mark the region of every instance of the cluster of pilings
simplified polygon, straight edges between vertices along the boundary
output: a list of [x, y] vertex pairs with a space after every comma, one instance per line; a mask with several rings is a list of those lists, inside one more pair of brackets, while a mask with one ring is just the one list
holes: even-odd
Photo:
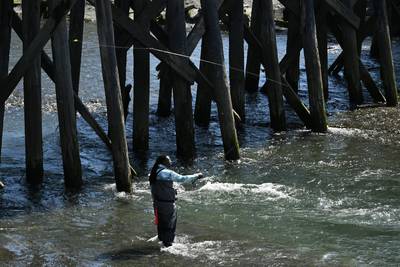
[[[343, 71], [347, 82], [351, 106], [355, 108], [364, 103], [363, 90], [368, 90], [374, 102], [397, 106], [397, 93], [391, 48], [389, 23], [398, 13], [398, 0], [279, 0], [286, 8], [288, 31], [286, 55], [279, 62], [272, 0], [253, 0], [251, 22], [243, 15], [243, 0], [201, 0], [201, 10], [191, 31], [187, 35], [184, 0], [86, 0], [95, 7], [108, 119], [108, 135], [104, 131], [79, 98], [79, 87], [85, 7], [85, 0], [46, 0], [47, 16], [43, 18], [43, 3], [39, 0], [22, 0], [22, 18], [13, 10], [13, 0], [0, 0], [0, 132], [2, 137], [4, 105], [20, 80], [24, 81], [26, 164], [26, 178], [31, 183], [41, 183], [43, 175], [43, 154], [41, 100], [41, 69], [45, 71], [55, 84], [65, 182], [67, 188], [78, 188], [83, 184], [76, 123], [77, 111], [112, 152], [116, 182], [118, 191], [131, 192], [131, 177], [134, 171], [129, 162], [125, 126], [130, 101], [129, 88], [126, 84], [128, 50], [134, 46], [133, 81], [133, 149], [138, 152], [146, 151], [149, 147], [150, 53], [162, 62], [157, 66], [160, 82], [157, 115], [171, 116], [173, 102], [176, 127], [177, 156], [183, 159], [193, 159], [196, 153], [194, 125], [206, 127], [210, 124], [211, 102], [216, 101], [226, 160], [237, 160], [240, 156], [237, 130], [245, 124], [245, 94], [258, 92], [261, 66], [265, 69], [267, 81], [263, 89], [268, 96], [271, 126], [277, 132], [286, 130], [285, 100], [306, 127], [316, 132], [327, 132], [327, 123], [325, 103], [329, 97], [328, 74]], [[381, 69], [383, 94], [360, 59], [362, 43], [369, 36], [373, 36]], [[298, 95], [300, 54], [304, 50], [308, 86], [309, 106], [305, 105]], [[15, 31], [23, 43], [23, 55], [8, 73], [10, 48], [11, 30]], [[343, 50], [332, 66], [328, 66], [328, 34], [334, 36]], [[229, 30], [229, 67], [226, 69], [221, 33], [221, 22]], [[189, 59], [201, 39], [201, 60], [199, 68]], [[192, 107], [191, 85], [197, 82], [196, 107]], [[51, 38], [52, 59], [42, 50]], [[157, 16], [166, 9], [166, 24], [157, 23]], [[248, 44], [247, 65], [244, 64], [244, 41]], [[392, 33], [397, 32], [394, 24]], [[69, 13], [69, 25], [66, 19]]]

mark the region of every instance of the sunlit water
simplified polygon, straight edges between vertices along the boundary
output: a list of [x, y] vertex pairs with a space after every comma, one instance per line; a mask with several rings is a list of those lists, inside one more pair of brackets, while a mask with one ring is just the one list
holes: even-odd
[[[112, 172], [111, 158], [107, 150], [81, 118], [78, 118], [79, 137], [85, 184], [81, 192], [74, 194], [64, 192], [54, 87], [43, 74], [43, 90], [45, 181], [41, 188], [28, 188], [24, 176], [24, 143], [22, 90], [20, 85], [7, 104], [1, 178], [7, 186], [0, 194], [0, 265], [96, 266], [167, 265], [173, 264], [199, 266], [209, 265], [340, 266], [395, 266], [400, 264], [400, 118], [398, 109], [372, 109], [349, 112], [344, 80], [330, 77], [331, 95], [328, 104], [331, 127], [328, 134], [313, 134], [303, 129], [293, 112], [288, 113], [291, 130], [275, 136], [268, 127], [269, 118], [266, 98], [262, 95], [248, 96], [246, 101], [248, 118], [245, 128], [239, 133], [242, 157], [238, 163], [223, 162], [222, 146], [215, 108], [210, 129], [195, 128], [198, 156], [193, 165], [185, 168], [177, 164], [174, 169], [183, 173], [202, 172], [208, 177], [194, 185], [179, 186], [179, 215], [176, 242], [171, 248], [162, 248], [158, 242], [150, 239], [155, 236], [151, 198], [146, 177], [155, 157], [162, 152], [175, 156], [174, 118], [161, 119], [155, 116], [158, 85], [157, 74], [153, 70], [151, 84], [150, 152], [146, 155], [131, 155], [132, 161], [140, 176], [134, 187], [132, 196], [116, 192]], [[97, 119], [106, 129], [106, 118], [97, 39], [94, 24], [88, 24], [85, 31], [84, 52], [80, 95]], [[12, 61], [14, 65], [20, 54], [21, 44], [14, 39]], [[366, 64], [378, 81], [379, 77], [375, 62], [365, 58]], [[278, 34], [278, 43], [281, 57], [285, 49], [285, 35]], [[302, 66], [301, 94], [306, 102], [305, 70]], [[341, 51], [333, 43], [330, 47], [330, 61]], [[397, 70], [400, 69], [398, 41], [394, 46]], [[129, 115], [127, 129], [131, 149], [132, 119]], [[199, 50], [195, 51], [192, 60], [198, 62]], [[132, 72], [131, 67], [127, 77], [131, 83]], [[130, 50], [129, 67], [133, 63]], [[159, 62], [153, 59], [152, 68]]]

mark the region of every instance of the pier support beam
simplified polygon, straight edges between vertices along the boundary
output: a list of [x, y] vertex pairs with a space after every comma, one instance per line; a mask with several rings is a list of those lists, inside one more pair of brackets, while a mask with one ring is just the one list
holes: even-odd
[[104, 84], [107, 106], [107, 113], [109, 128], [109, 133], [112, 144], [112, 150], [114, 166], [114, 172], [117, 190], [120, 191], [131, 192], [131, 171], [129, 165], [128, 149], [126, 140], [123, 108], [116, 57], [114, 46], [114, 35], [111, 10], [111, 2], [107, 0], [96, 0], [96, 16], [99, 40], [101, 57]]
[[[359, 105], [363, 103], [363, 97], [361, 87], [360, 77], [359, 54], [356, 30], [349, 24], [345, 21], [341, 21], [339, 25], [340, 25], [342, 31], [342, 35], [344, 58], [344, 74], [347, 81], [350, 100], [351, 106]], [[350, 1], [342, 1], [349, 9], [352, 8]]]
[[70, 14], [69, 33], [69, 43], [70, 51], [72, 76], [73, 86], [74, 92], [78, 94], [79, 92], [80, 73], [81, 67], [82, 50], [83, 38], [84, 20], [85, 10], [85, 0], [77, 0], [77, 1], [71, 10]]
[[[251, 93], [258, 92], [259, 84], [259, 77], [261, 65], [260, 53], [257, 51], [257, 47], [250, 45], [248, 47], [246, 68], [245, 87], [246, 91]], [[258, 38], [260, 37], [261, 23], [261, 0], [253, 0], [252, 6], [252, 10], [250, 28], [253, 34]]]
[[324, 92], [324, 98], [326, 102], [329, 97], [328, 69], [328, 31], [327, 18], [328, 14], [328, 10], [327, 6], [324, 1], [320, 0], [317, 6], [316, 14], [317, 32], [318, 47], [320, 59], [321, 66], [321, 70]]
[[229, 75], [233, 109], [237, 112], [241, 119], [241, 123], [245, 123], [245, 95], [244, 84], [245, 80], [244, 71], [244, 45], [243, 41], [244, 37], [244, 26], [243, 28], [244, 19], [243, 0], [234, 0], [229, 11]]
[[379, 59], [381, 67], [381, 78], [382, 78], [384, 87], [387, 104], [389, 106], [397, 106], [398, 102], [398, 95], [396, 85], [396, 81], [394, 69], [393, 59], [391, 45], [391, 40], [388, 21], [386, 0], [374, 0], [373, 2], [375, 11], [375, 15], [378, 20], [378, 29], [376, 35], [377, 39], [377, 43], [379, 51]]
[[[128, 113], [129, 103], [129, 91], [126, 86], [126, 79], [127, 57], [128, 47], [125, 47], [126, 43], [125, 41], [126, 39], [127, 33], [117, 25], [114, 25], [115, 39], [116, 49], [115, 47], [117, 60], [119, 75], [119, 81], [121, 89], [121, 94], [123, 106], [124, 115], [125, 121]], [[124, 12], [124, 15], [129, 15], [130, 5], [130, 0], [116, 0], [114, 5], [120, 9], [120, 10]]]
[[[66, 19], [63, 18], [53, 33], [52, 42], [52, 49], [55, 67], [56, 87], [56, 96], [59, 122], [60, 140], [62, 153], [64, 172], [64, 179], [66, 187], [72, 189], [79, 188], [82, 184], [82, 175], [76, 124], [76, 120], [73, 94], [74, 94], [72, 82], [70, 57], [68, 44]], [[59, 0], [50, 0], [48, 5], [52, 11], [61, 1]]]
[[[12, 10], [13, 0], [5, 0], [0, 2], [0, 81], [7, 77], [9, 64], [10, 45], [11, 37], [11, 24]], [[0, 161], [1, 163], [2, 147], [3, 131], [4, 115], [5, 107], [4, 103], [0, 103]]]
[[[177, 73], [173, 72], [171, 76], [173, 80], [172, 84], [173, 88], [174, 109], [176, 134], [177, 153], [177, 157], [187, 160], [193, 159], [195, 156], [195, 151], [194, 134], [192, 108], [192, 97], [190, 88], [190, 84], [181, 77]], [[186, 55], [186, 34], [185, 15], [184, 2], [180, 0], [168, 0], [167, 5], [167, 26], [169, 38], [169, 50], [173, 53]], [[188, 62], [188, 58], [184, 57], [180, 60]]]
[[327, 122], [323, 92], [323, 85], [317, 40], [315, 17], [314, 0], [302, 0], [301, 15], [301, 27], [303, 35], [304, 53], [307, 76], [309, 96], [310, 109], [312, 124], [311, 129], [316, 132], [327, 132]]
[[[150, 54], [144, 45], [134, 45], [134, 71], [133, 76], [134, 81], [133, 102], [133, 149], [138, 152], [147, 151], [149, 146], [149, 109], [150, 87]], [[136, 0], [134, 3], [134, 7], [135, 17], [139, 17], [146, 5], [147, 1], [143, 0]], [[143, 21], [141, 24], [143, 31], [150, 32], [150, 21]]]
[[[211, 96], [204, 84], [197, 84], [197, 90], [195, 108], [194, 115], [195, 123], [199, 126], [204, 127], [208, 127], [210, 122], [211, 112]], [[212, 79], [211, 66], [212, 58], [210, 54], [210, 46], [209, 48], [211, 38], [209, 33], [205, 32], [202, 40], [201, 47], [201, 51], [200, 72], [204, 75], [210, 80]]]
[[[29, 183], [34, 184], [39, 184], [42, 182], [43, 174], [43, 152], [42, 129], [41, 80], [41, 61], [39, 53], [33, 61], [32, 59], [31, 66], [26, 72], [24, 76], [24, 108], [25, 130], [26, 171], [26, 178]], [[26, 0], [22, 2], [23, 32], [23, 43], [24, 51], [26, 51], [32, 41], [39, 31], [40, 29], [40, 0], [34, 0], [26, 1]]]
[[239, 145], [237, 137], [230, 93], [228, 86], [224, 62], [224, 55], [223, 51], [222, 40], [219, 23], [219, 19], [217, 7], [217, 3], [213, 0], [201, 0], [201, 2], [206, 29], [208, 31], [210, 39], [208, 40], [209, 44], [209, 56], [214, 59], [215, 64], [210, 65], [210, 73], [213, 73], [212, 78], [210, 81], [215, 87], [215, 92], [214, 92], [217, 103], [221, 132], [224, 146], [225, 158], [228, 160], [235, 160], [239, 159]]
[[302, 41], [301, 42], [299, 19], [292, 11], [288, 9], [288, 20], [289, 26], [288, 24], [287, 41], [287, 46], [286, 53], [289, 55], [293, 55], [294, 59], [289, 67], [286, 72], [286, 78], [288, 82], [295, 92], [298, 93], [299, 86], [300, 68], [300, 50], [296, 49]]
[[261, 26], [260, 41], [263, 47], [263, 60], [266, 64], [266, 69], [267, 83], [268, 87], [267, 92], [269, 103], [271, 126], [274, 131], [284, 131], [286, 128], [286, 124], [285, 113], [283, 105], [283, 98], [281, 82], [281, 76], [278, 57], [276, 41], [275, 26], [273, 12], [273, 7], [272, 0], [261, 0], [260, 6], [261, 10]]
[[159, 66], [159, 75], [160, 85], [158, 103], [157, 111], [157, 115], [161, 117], [166, 117], [170, 116], [171, 112], [172, 87], [172, 83], [170, 75], [171, 75], [171, 70], [165, 63], [161, 63]]

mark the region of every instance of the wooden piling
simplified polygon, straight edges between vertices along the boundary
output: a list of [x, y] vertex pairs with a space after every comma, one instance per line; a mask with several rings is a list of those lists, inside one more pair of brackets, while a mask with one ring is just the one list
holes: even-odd
[[393, 59], [391, 45], [391, 40], [388, 22], [386, 0], [374, 0], [373, 2], [375, 11], [375, 15], [378, 20], [378, 29], [376, 34], [377, 38], [377, 42], [379, 50], [379, 58], [381, 69], [381, 76], [383, 83], [387, 104], [387, 106], [397, 106], [398, 102], [398, 95], [396, 85], [396, 81], [394, 69]]
[[[356, 30], [349, 24], [345, 21], [341, 21], [339, 25], [340, 25], [342, 32], [342, 37], [344, 57], [344, 75], [347, 81], [348, 88], [350, 101], [352, 108], [363, 103], [363, 96], [361, 88], [360, 78], [359, 53]], [[352, 4], [348, 1], [341, 1], [350, 9], [352, 9]]]
[[[35, 184], [39, 184], [42, 182], [43, 174], [43, 152], [42, 129], [41, 83], [41, 67], [40, 54], [31, 62], [31, 66], [24, 75], [24, 109], [25, 131], [26, 172], [26, 178], [29, 183]], [[40, 0], [33, 0], [31, 1], [23, 1], [22, 4], [23, 28], [23, 45], [25, 52], [31, 42], [38, 32], [40, 28]]]
[[102, 67], [103, 78], [105, 90], [110, 138], [112, 142], [112, 150], [114, 166], [114, 172], [117, 190], [120, 191], [131, 192], [131, 174], [128, 154], [128, 150], [125, 133], [125, 127], [122, 101], [116, 57], [114, 46], [114, 33], [112, 24], [111, 3], [107, 0], [96, 0], [96, 17], [100, 48]]
[[354, 11], [356, 15], [360, 18], [360, 26], [356, 33], [357, 33], [357, 37], [358, 53], [359, 57], [361, 57], [362, 48], [362, 44], [365, 38], [368, 34], [366, 33], [369, 29], [365, 28], [367, 27], [371, 27], [369, 25], [369, 21], [367, 21], [367, 0], [357, 0], [356, 4], [354, 6]]
[[[40, 56], [37, 56], [31, 63], [31, 68], [28, 69], [24, 76], [24, 107], [25, 129], [26, 172], [26, 176], [28, 183], [37, 184], [41, 183], [43, 175], [43, 159], [42, 136], [42, 122], [41, 99], [41, 77]], [[23, 27], [23, 38], [24, 50], [26, 50], [32, 40], [40, 29], [40, 1], [23, 1], [22, 5]]]
[[[174, 109], [176, 134], [177, 156], [182, 159], [187, 160], [193, 159], [195, 156], [194, 134], [192, 108], [192, 97], [190, 88], [190, 84], [181, 77], [177, 73], [173, 72], [171, 76], [173, 89]], [[166, 14], [167, 20], [167, 26], [169, 38], [169, 48], [172, 53], [184, 55], [186, 54], [186, 36], [185, 13], [184, 2], [180, 0], [168, 0], [167, 5], [167, 10]], [[180, 60], [188, 62], [188, 58], [183, 56]]]
[[319, 1], [316, 12], [317, 36], [318, 44], [318, 48], [321, 66], [322, 82], [323, 80], [324, 98], [326, 102], [329, 97], [328, 69], [328, 31], [327, 18], [328, 14], [328, 10], [327, 6], [323, 1]]
[[217, 100], [217, 105], [222, 138], [224, 146], [225, 158], [228, 160], [235, 160], [239, 159], [239, 145], [236, 132], [230, 92], [228, 85], [225, 68], [221, 33], [220, 31], [218, 11], [216, 2], [213, 0], [201, 0], [201, 4], [206, 28], [210, 38], [207, 40], [209, 43], [209, 56], [214, 59], [215, 64], [210, 65], [210, 73], [213, 73], [210, 81], [215, 87], [215, 97]]
[[233, 109], [237, 112], [241, 119], [241, 123], [245, 123], [245, 95], [244, 84], [245, 80], [244, 71], [244, 46], [243, 42], [244, 34], [244, 26], [243, 28], [244, 19], [243, 0], [234, 0], [229, 11], [229, 75]]
[[[196, 125], [203, 127], [208, 127], [210, 122], [211, 110], [211, 96], [207, 89], [204, 85], [198, 83], [197, 88], [196, 100], [195, 105], [194, 118]], [[212, 57], [210, 53], [210, 39], [212, 38], [208, 32], [206, 31], [203, 36], [201, 47], [201, 51], [200, 72], [206, 76], [210, 81], [212, 75], [211, 71]]]
[[81, 67], [82, 50], [83, 38], [84, 20], [85, 10], [85, 0], [77, 0], [77, 1], [71, 10], [69, 18], [69, 36], [70, 58], [71, 63], [72, 79], [74, 92], [78, 94], [79, 92], [80, 73]]
[[[145, 46], [139, 45], [134, 45], [134, 70], [133, 77], [134, 81], [133, 102], [133, 147], [134, 151], [144, 151], [148, 150], [149, 144], [149, 109], [150, 87], [150, 55]], [[139, 17], [143, 9], [145, 8], [147, 1], [143, 0], [138, 0], [134, 2], [134, 10], [135, 18]], [[143, 21], [141, 25], [144, 31], [150, 32], [150, 21]]]
[[287, 70], [286, 73], [286, 78], [288, 82], [295, 92], [297, 93], [299, 88], [300, 66], [300, 51], [296, 47], [302, 42], [300, 34], [300, 30], [299, 19], [291, 10], [288, 10], [288, 23], [287, 42], [287, 46], [286, 53], [289, 55], [294, 54], [293, 57], [295, 59]]
[[388, 17], [389, 21], [389, 25], [392, 38], [393, 37], [399, 37], [400, 35], [400, 26], [398, 22], [400, 18], [400, 2], [397, 0], [391, 0], [387, 3], [389, 7], [390, 7], [388, 11], [389, 11], [389, 15]]
[[[156, 69], [158, 72], [159, 85], [158, 102], [157, 110], [156, 114], [160, 117], [166, 117], [170, 116], [172, 107], [171, 105], [172, 93], [172, 87], [171, 70], [165, 62], [161, 62], [157, 65]], [[169, 38], [168, 34], [165, 29], [164, 29], [153, 19], [150, 26], [151, 31], [164, 46], [169, 46]]]
[[311, 118], [312, 120], [312, 130], [316, 132], [327, 132], [327, 122], [323, 92], [323, 85], [317, 40], [314, 10], [314, 0], [302, 0], [301, 15], [301, 27], [303, 35], [304, 53], [307, 75], [309, 98]]
[[[258, 92], [259, 86], [259, 76], [261, 65], [261, 61], [260, 57], [261, 51], [257, 51], [258, 48], [255, 46], [249, 45], [248, 48], [246, 69], [245, 86], [246, 91], [251, 93]], [[260, 28], [262, 16], [261, 18], [261, 0], [253, 0], [252, 7], [251, 19], [250, 28], [254, 35], [259, 38], [261, 28]]]
[[[124, 47], [126, 44], [125, 39], [126, 41], [126, 32], [117, 25], [114, 25], [115, 39], [116, 49], [115, 47], [117, 60], [119, 75], [119, 81], [121, 88], [121, 94], [123, 106], [124, 115], [125, 121], [128, 113], [129, 103], [129, 92], [126, 88], [126, 79], [127, 57], [128, 47]], [[120, 9], [120, 10], [124, 12], [124, 15], [129, 15], [130, 5], [130, 0], [116, 0], [114, 5]]]
[[[7, 0], [5, 1], [0, 1], [0, 82], [3, 78], [7, 77], [9, 64], [10, 45], [11, 37], [11, 23], [13, 0]], [[0, 105], [0, 163], [1, 161], [2, 150], [3, 128], [4, 116], [5, 106], [3, 102]]]
[[171, 70], [166, 64], [162, 63], [160, 63], [159, 68], [159, 76], [160, 84], [159, 95], [158, 100], [157, 115], [161, 117], [166, 117], [170, 116], [171, 112], [172, 87], [172, 83], [170, 75], [171, 75]]
[[263, 60], [266, 64], [266, 72], [268, 89], [267, 92], [269, 102], [269, 106], [271, 122], [271, 127], [276, 131], [284, 131], [286, 128], [286, 124], [285, 113], [283, 105], [283, 98], [281, 82], [281, 75], [279, 65], [278, 55], [276, 42], [275, 25], [273, 11], [273, 5], [272, 0], [260, 0], [261, 16], [261, 20], [260, 41], [264, 49], [263, 56]]
[[[360, 73], [360, 77], [362, 82], [368, 91], [375, 102], [386, 102], [385, 98], [380, 91], [375, 82], [368, 71], [365, 67], [359, 58]], [[327, 72], [332, 72], [333, 75], [337, 75], [340, 71], [343, 66], [344, 58], [344, 53], [342, 52], [335, 61]], [[338, 26], [337, 28], [335, 21], [329, 25], [332, 33], [338, 42], [340, 46], [343, 46], [343, 40], [342, 34]], [[358, 36], [359, 53], [360, 54], [362, 41], [366, 38], [366, 33], [361, 33], [362, 37]]]
[[[67, 35], [67, 28], [66, 19], [63, 18], [55, 30], [52, 37], [52, 49], [55, 67], [56, 87], [56, 96], [59, 122], [60, 140], [62, 153], [64, 173], [64, 179], [66, 187], [72, 189], [79, 188], [82, 184], [82, 174], [77, 133], [75, 112], [71, 71], [71, 67], [69, 49]], [[49, 7], [51, 11], [62, 1], [58, 0], [51, 0], [49, 3]]]

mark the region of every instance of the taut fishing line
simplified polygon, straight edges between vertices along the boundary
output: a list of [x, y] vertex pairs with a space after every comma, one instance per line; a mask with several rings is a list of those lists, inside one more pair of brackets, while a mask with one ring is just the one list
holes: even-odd
[[[228, 69], [234, 70], [238, 72], [256, 77], [260, 76], [261, 75], [251, 72], [245, 71], [242, 69], [237, 68], [216, 62], [208, 60], [201, 59], [200, 57], [189, 56], [184, 54], [173, 52], [166, 50], [155, 48], [128, 46], [106, 45], [105, 45], [100, 44], [100, 45], [87, 46], [87, 45], [83, 46], [86, 49], [98, 49], [101, 47], [110, 47], [120, 49], [125, 49], [129, 50], [131, 49], [136, 50], [155, 51], [161, 53], [167, 54], [184, 58], [191, 60], [193, 59], [202, 62], [222, 67], [228, 67]], [[267, 77], [265, 77], [267, 81], [269, 81], [289, 88], [289, 86], [279, 81], [274, 80]], [[74, 43], [79, 42], [78, 40], [73, 40]], [[81, 43], [83, 45], [86, 43], [82, 42]]]

